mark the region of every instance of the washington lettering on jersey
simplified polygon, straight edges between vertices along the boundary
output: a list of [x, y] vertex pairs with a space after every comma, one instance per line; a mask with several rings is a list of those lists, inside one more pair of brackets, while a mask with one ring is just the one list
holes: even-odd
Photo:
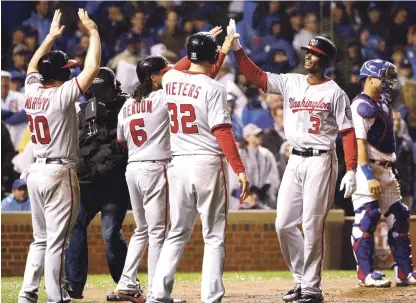
[[307, 111], [311, 114], [315, 111], [328, 111], [328, 113], [331, 109], [331, 103], [329, 102], [324, 102], [324, 98], [318, 101], [313, 101], [309, 100], [305, 97], [302, 101], [296, 101], [295, 98], [289, 98], [289, 106], [292, 110], [292, 112], [302, 111], [303, 110]]
[[167, 95], [178, 96], [193, 97], [191, 98], [197, 99], [202, 88], [201, 87], [194, 84], [179, 82], [168, 82], [170, 83], [166, 83], [166, 87], [165, 90]]
[[279, 74], [267, 73], [267, 93], [275, 93], [283, 95], [284, 117], [284, 127], [286, 137], [291, 146], [297, 149], [302, 150], [308, 149], [331, 150], [335, 149], [335, 141], [339, 132], [342, 132], [352, 128], [352, 120], [350, 106], [350, 101], [345, 93], [334, 81], [329, 79], [317, 84], [309, 84], [306, 75], [296, 74]]
[[124, 119], [133, 115], [140, 113], [152, 113], [152, 100], [143, 100], [141, 101], [134, 102], [130, 104], [129, 104], [125, 107], [123, 107], [123, 111], [122, 109]]

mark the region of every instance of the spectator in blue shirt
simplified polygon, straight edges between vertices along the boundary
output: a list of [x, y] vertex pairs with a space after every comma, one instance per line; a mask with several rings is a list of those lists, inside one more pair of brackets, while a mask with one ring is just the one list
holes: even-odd
[[30, 200], [28, 194], [26, 181], [22, 179], [18, 179], [13, 182], [12, 189], [12, 194], [2, 200], [1, 204], [1, 208], [2, 212], [23, 211], [31, 211]]
[[150, 47], [154, 45], [156, 41], [150, 33], [146, 29], [146, 17], [144, 11], [136, 11], [132, 17], [130, 21], [132, 26], [129, 31], [121, 35], [116, 48], [116, 52], [122, 52], [126, 47], [126, 41], [128, 37], [132, 37], [137, 40], [141, 42], [140, 45], [142, 52], [146, 54], [150, 54]]
[[265, 113], [258, 117], [255, 123], [257, 126], [264, 130], [265, 129], [272, 127], [274, 125], [275, 121], [272, 115], [276, 110], [278, 108], [283, 108], [283, 99], [282, 95], [271, 94], [267, 94], [266, 99], [268, 109], [267, 113]]
[[406, 56], [410, 62], [412, 66], [413, 74], [413, 79], [416, 80], [416, 31], [414, 30], [410, 35], [410, 42], [411, 44], [407, 47], [406, 52]]
[[48, 12], [48, 2], [46, 1], [38, 1], [35, 6], [35, 8], [36, 12], [32, 12], [30, 18], [23, 22], [23, 26], [28, 26], [38, 31], [38, 41], [44, 41], [44, 40], [49, 32], [51, 21], [47, 16]]

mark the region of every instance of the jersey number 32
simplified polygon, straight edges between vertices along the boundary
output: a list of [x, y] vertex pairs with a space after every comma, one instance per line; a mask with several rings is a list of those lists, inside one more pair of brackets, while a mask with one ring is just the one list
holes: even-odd
[[[187, 134], [194, 134], [199, 133], [198, 125], [194, 123], [196, 119], [195, 107], [191, 104], [180, 104], [178, 105], [174, 103], [168, 103], [168, 107], [170, 115], [171, 125], [170, 123], [171, 133], [179, 133], [179, 119], [181, 125], [182, 133]], [[181, 115], [181, 117], [178, 117], [178, 108]]]

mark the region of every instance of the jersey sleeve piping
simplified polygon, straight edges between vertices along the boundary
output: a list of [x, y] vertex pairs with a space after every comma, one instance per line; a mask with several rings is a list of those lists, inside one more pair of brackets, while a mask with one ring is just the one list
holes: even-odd
[[77, 86], [80, 91], [81, 95], [85, 95], [84, 94], [80, 86], [77, 78], [75, 76], [75, 82]]
[[212, 127], [211, 130], [212, 134], [216, 129], [223, 128], [232, 128], [232, 124], [230, 123], [220, 123], [222, 124], [218, 124]]
[[27, 74], [25, 78], [25, 81], [28, 77], [29, 76], [33, 74], [39, 74], [39, 72], [32, 72], [28, 74]]
[[349, 131], [355, 129], [352, 127], [348, 127], [350, 128], [346, 128], [341, 130], [339, 130], [340, 135], [342, 133], [345, 133]]

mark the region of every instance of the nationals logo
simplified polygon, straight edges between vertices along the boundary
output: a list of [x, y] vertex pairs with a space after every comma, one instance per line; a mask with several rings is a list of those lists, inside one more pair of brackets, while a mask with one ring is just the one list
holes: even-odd
[[319, 101], [315, 101], [309, 100], [306, 98], [300, 101], [296, 101], [295, 98], [289, 98], [289, 106], [293, 113], [300, 111], [309, 111], [310, 115], [313, 112], [327, 112], [331, 111], [331, 103], [329, 102], [324, 102], [324, 98]]
[[316, 46], [317, 45], [319, 41], [317, 39], [314, 39], [310, 40], [310, 41], [309, 45], [314, 46]]

